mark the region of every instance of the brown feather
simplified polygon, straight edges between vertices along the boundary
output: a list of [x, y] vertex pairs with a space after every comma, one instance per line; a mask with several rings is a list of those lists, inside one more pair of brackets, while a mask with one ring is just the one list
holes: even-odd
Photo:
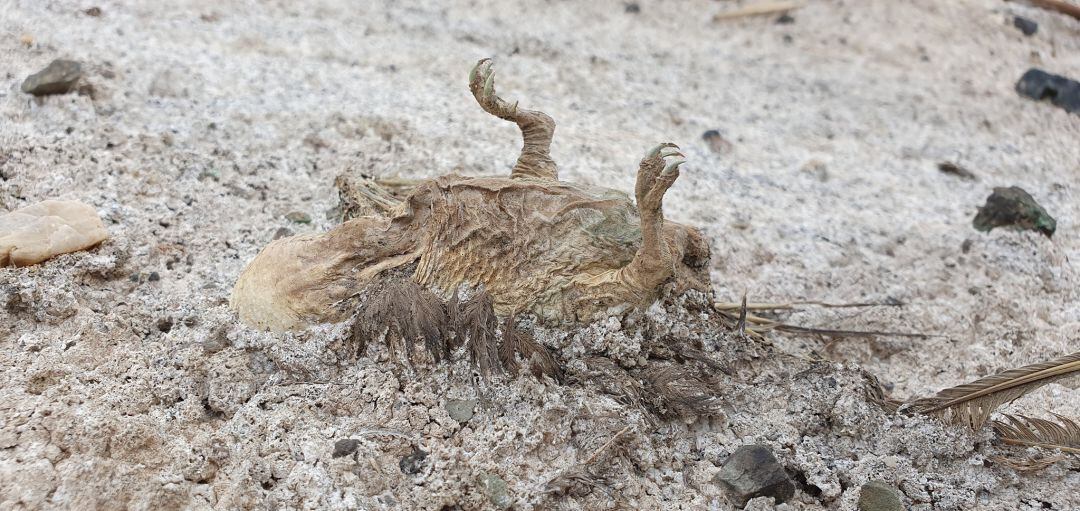
[[1007, 444], [1060, 450], [1067, 453], [1080, 454], [1080, 424], [1073, 420], [1063, 416], [1055, 414], [1057, 422], [1044, 419], [1022, 416], [1006, 415], [1007, 422], [994, 421], [994, 429], [1001, 441]]
[[949, 417], [950, 422], [969, 425], [973, 430], [981, 427], [995, 410], [1003, 404], [1010, 402], [1039, 387], [1066, 377], [1080, 373], [1080, 351], [1048, 362], [1033, 364], [1010, 370], [938, 392], [935, 396], [916, 400], [911, 403], [911, 409], [916, 412]]

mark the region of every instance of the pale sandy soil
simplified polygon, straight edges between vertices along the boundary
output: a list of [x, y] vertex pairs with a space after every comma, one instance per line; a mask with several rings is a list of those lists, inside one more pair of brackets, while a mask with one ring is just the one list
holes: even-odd
[[[641, 2], [638, 14], [613, 1], [283, 2], [88, 2], [5, 0], [0, 12], [0, 211], [51, 198], [80, 199], [98, 208], [113, 239], [105, 245], [29, 268], [0, 270], [0, 509], [311, 509], [482, 508], [490, 505], [476, 478], [485, 472], [505, 479], [517, 509], [730, 509], [722, 491], [709, 481], [727, 455], [744, 442], [766, 443], [802, 482], [788, 509], [854, 509], [861, 483], [879, 478], [897, 487], [911, 509], [1080, 509], [1078, 464], [1070, 460], [1030, 475], [983, 463], [997, 449], [988, 429], [974, 435], [921, 418], [887, 416], [860, 396], [863, 368], [900, 399], [925, 394], [1001, 370], [1077, 351], [1080, 320], [1079, 230], [1080, 116], [1018, 97], [1013, 84], [1031, 66], [1080, 79], [1080, 21], [998, 0], [817, 1], [793, 13], [795, 24], [775, 24], [773, 16], [711, 23], [712, 14], [736, 4], [712, 1]], [[333, 227], [334, 177], [345, 171], [407, 178], [504, 172], [517, 157], [516, 129], [479, 111], [464, 86], [468, 67], [485, 55], [496, 58], [500, 92], [559, 121], [553, 153], [566, 179], [631, 191], [637, 161], [645, 149], [667, 139], [680, 144], [690, 160], [665, 203], [668, 217], [703, 228], [713, 243], [713, 281], [720, 299], [860, 301], [900, 300], [904, 307], [802, 311], [784, 318], [812, 326], [935, 333], [939, 337], [828, 340], [780, 335], [732, 384], [723, 419], [651, 423], [643, 411], [614, 402], [586, 382], [559, 387], [523, 379], [492, 384], [478, 397], [464, 364], [410, 373], [375, 355], [358, 359], [341, 356], [334, 328], [283, 338], [252, 332], [236, 322], [224, 303], [236, 275], [280, 227], [310, 233]], [[970, 221], [994, 186], [1024, 187], [1059, 221], [1054, 238], [1012, 231], [975, 232]], [[540, 332], [573, 371], [587, 353], [632, 360], [642, 332], [613, 321], [576, 332]], [[627, 424], [634, 428], [607, 488], [561, 496], [544, 493], [546, 481], [587, 456]], [[83, 61], [94, 92], [35, 99], [18, 90], [23, 79], [57, 57]], [[1080, 417], [1080, 389], [1067, 381], [1050, 385], [1010, 405], [1007, 411]], [[649, 314], [659, 331], [681, 331], [694, 324], [677, 304]], [[484, 398], [475, 418], [460, 426], [443, 409], [447, 398]], [[414, 443], [430, 453], [424, 472], [406, 477], [397, 465]], [[731, 355], [740, 340], [690, 327], [715, 353]], [[700, 137], [717, 128], [733, 143], [733, 152], [715, 155]], [[979, 179], [969, 182], [940, 172], [936, 164], [947, 159], [971, 169]], [[334, 441], [359, 437], [357, 455], [331, 459]], [[1039, 22], [1039, 32], [1027, 38], [1011, 25], [1017, 12]], [[310, 214], [309, 226], [284, 219], [291, 210]], [[804, 363], [816, 353], [834, 363]]]

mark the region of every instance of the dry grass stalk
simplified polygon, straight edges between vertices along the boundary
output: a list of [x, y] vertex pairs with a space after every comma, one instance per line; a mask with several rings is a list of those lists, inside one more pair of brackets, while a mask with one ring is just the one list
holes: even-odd
[[586, 459], [574, 466], [564, 470], [546, 483], [547, 493], [566, 493], [572, 488], [580, 486], [602, 488], [607, 479], [592, 469], [598, 460], [610, 450], [623, 435], [632, 429], [633, 425], [627, 425], [589, 455]]
[[982, 378], [973, 382], [940, 391], [935, 396], [916, 400], [911, 405], [911, 409], [917, 412], [945, 417], [951, 422], [957, 424], [965, 424], [974, 429], [980, 428], [994, 411], [1003, 404], [1010, 402], [1039, 387], [1066, 377], [1080, 373], [1080, 351], [1048, 362], [1033, 364]]
[[778, 332], [812, 334], [835, 338], [881, 336], [907, 337], [925, 339], [935, 335], [917, 333], [863, 330], [846, 330], [805, 327], [785, 323], [748, 313], [749, 304], [745, 310], [739, 307], [737, 316], [725, 303], [714, 304], [714, 309], [726, 318], [736, 321], [737, 326], [741, 322], [752, 324], [754, 326], [746, 326], [745, 331], [752, 335], [759, 336], [765, 332], [774, 330]]
[[767, 15], [785, 12], [800, 8], [804, 5], [798, 2], [784, 1], [776, 2], [761, 2], [735, 9], [718, 13], [713, 17], [713, 21], [720, 21], [750, 16]]
[[1077, 19], [1080, 19], [1080, 5], [1076, 5], [1062, 0], [1026, 0], [1031, 4], [1040, 8], [1057, 12], [1068, 15]]

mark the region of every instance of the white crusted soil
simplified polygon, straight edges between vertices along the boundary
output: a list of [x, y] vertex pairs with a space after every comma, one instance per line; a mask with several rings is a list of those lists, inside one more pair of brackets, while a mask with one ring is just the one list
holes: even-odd
[[[996, 371], [1076, 351], [1080, 312], [1078, 175], [1080, 116], [1018, 97], [1012, 85], [1029, 66], [1080, 78], [1080, 22], [1001, 0], [816, 3], [794, 12], [795, 24], [775, 24], [772, 17], [709, 22], [729, 1], [640, 2], [640, 13], [627, 13], [623, 2], [432, 2], [424, 8], [373, 2], [100, 2], [101, 16], [86, 15], [86, 2], [14, 0], [0, 11], [0, 210], [10, 211], [46, 199], [81, 200], [99, 211], [111, 238], [100, 246], [24, 268], [0, 268], [0, 509], [457, 509], [491, 507], [480, 479], [502, 478], [516, 509], [730, 509], [712, 478], [727, 455], [746, 442], [767, 444], [799, 483], [786, 509], [854, 508], [860, 484], [875, 478], [896, 486], [911, 509], [1080, 508], [1075, 460], [1029, 475], [985, 462], [1001, 451], [987, 430], [972, 434], [924, 418], [890, 415], [865, 400], [866, 373], [877, 376], [895, 398], [922, 395]], [[690, 162], [665, 201], [667, 217], [703, 228], [712, 241], [714, 284], [721, 299], [861, 301], [900, 300], [904, 307], [802, 311], [785, 319], [814, 326], [931, 332], [940, 337], [829, 340], [776, 335], [763, 345], [732, 335], [681, 301], [576, 331], [535, 331], [568, 365], [565, 386], [523, 378], [477, 383], [460, 355], [452, 366], [406, 368], [375, 347], [362, 358], [351, 353], [341, 326], [278, 337], [241, 327], [224, 304], [238, 272], [281, 228], [312, 233], [333, 226], [334, 176], [343, 171], [408, 178], [505, 172], [517, 156], [516, 128], [482, 113], [464, 87], [468, 68], [483, 55], [497, 58], [501, 93], [552, 115], [559, 124], [552, 152], [566, 179], [630, 191], [642, 151], [664, 140], [680, 143]], [[657, 338], [691, 344], [732, 366], [733, 377], [717, 373], [722, 417], [687, 421], [658, 418], [589, 377], [588, 357], [605, 356], [634, 373], [671, 362], [645, 356]], [[1059, 222], [1053, 241], [1033, 233], [974, 231], [970, 219], [995, 185], [1028, 190]], [[19, 91], [21, 81], [56, 58], [81, 60], [93, 93], [34, 98]], [[1073, 381], [1049, 385], [1009, 406], [1008, 411], [1080, 417], [1080, 392]], [[545, 494], [548, 481], [587, 458], [626, 426], [632, 426], [598, 457], [606, 483]], [[460, 425], [445, 410], [447, 399], [478, 399], [475, 416]], [[700, 136], [719, 128], [735, 149], [714, 155]], [[398, 462], [417, 447], [429, 453], [417, 474], [403, 474]], [[941, 160], [957, 161], [979, 177], [967, 182], [936, 170]], [[1010, 24], [1015, 12], [1039, 22], [1038, 34], [1026, 38]], [[355, 453], [333, 459], [335, 441], [358, 439]], [[285, 219], [293, 210], [311, 215], [310, 225]]]

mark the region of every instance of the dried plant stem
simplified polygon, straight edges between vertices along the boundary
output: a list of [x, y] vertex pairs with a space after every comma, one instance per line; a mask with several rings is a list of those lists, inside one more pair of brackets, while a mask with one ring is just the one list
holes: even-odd
[[732, 10], [718, 13], [713, 17], [713, 21], [720, 21], [750, 16], [765, 15], [793, 10], [802, 7], [803, 3], [786, 1], [779, 1], [777, 2], [762, 2]]
[[597, 449], [588, 457], [584, 461], [581, 465], [590, 465], [604, 452], [612, 446], [617, 439], [631, 429], [633, 425], [628, 425], [619, 431], [606, 442]]
[[1043, 9], [1054, 11], [1071, 16], [1077, 19], [1080, 19], [1080, 5], [1072, 4], [1063, 0], [1027, 0], [1030, 4]]

